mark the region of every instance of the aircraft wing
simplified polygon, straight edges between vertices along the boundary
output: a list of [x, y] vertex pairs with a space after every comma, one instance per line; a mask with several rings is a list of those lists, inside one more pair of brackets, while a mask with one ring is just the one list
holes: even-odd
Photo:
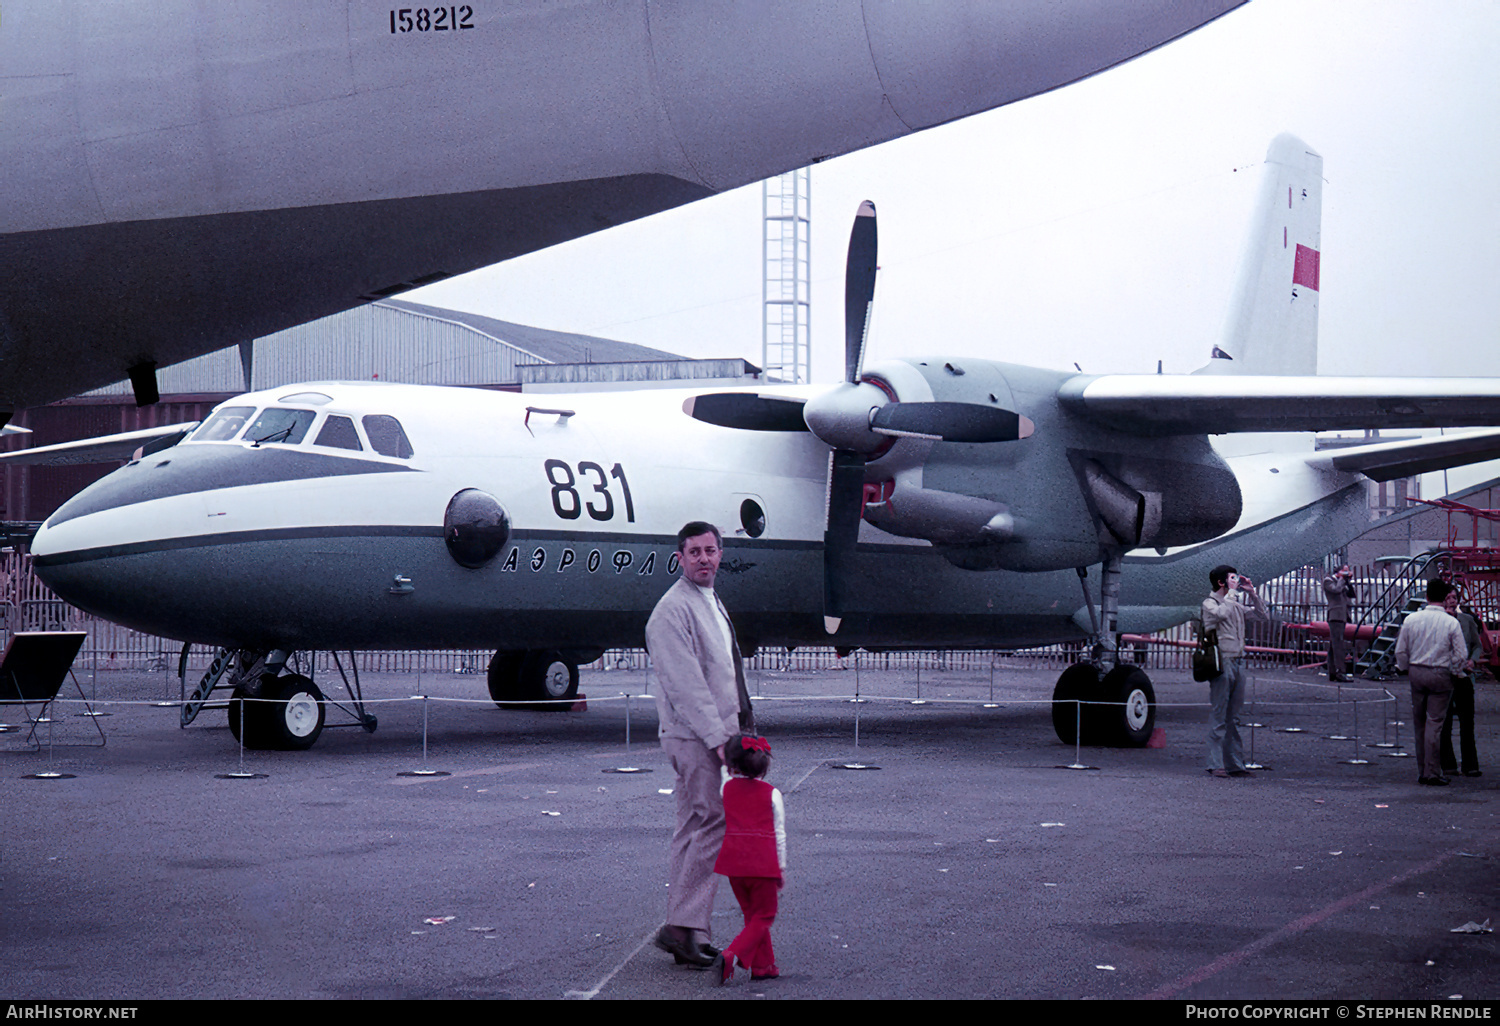
[[1058, 399], [1071, 413], [1122, 431], [1151, 436], [1253, 432], [1349, 430], [1370, 428], [1500, 427], [1500, 379], [1232, 375], [1078, 375], [1059, 386]]
[[200, 423], [196, 421], [182, 424], [166, 425], [128, 432], [24, 449], [0, 455], [0, 465], [34, 465], [65, 466], [94, 464], [130, 460], [139, 449], [146, 455], [175, 445]]
[[499, 3], [401, 9], [337, 0], [301, 0], [293, 17], [273, 5], [216, 4], [214, 16], [186, 16], [177, 4], [70, 2], [5, 6], [6, 110], [0, 152], [0, 417], [251, 339], [1071, 83], [1133, 58], [1216, 18], [1244, 0], [1047, 2], [899, 4], [836, 0], [820, 3]]

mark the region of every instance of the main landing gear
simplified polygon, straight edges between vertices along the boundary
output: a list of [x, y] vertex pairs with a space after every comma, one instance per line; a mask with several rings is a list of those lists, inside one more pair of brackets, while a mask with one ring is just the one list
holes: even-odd
[[1054, 729], [1062, 742], [1098, 746], [1140, 747], [1146, 744], [1154, 730], [1155, 694], [1148, 676], [1139, 667], [1119, 663], [1117, 623], [1119, 592], [1120, 558], [1114, 555], [1105, 561], [1101, 595], [1105, 631], [1101, 631], [1087, 587], [1083, 567], [1078, 572], [1094, 630], [1090, 661], [1073, 664], [1062, 673], [1054, 690], [1052, 712]]
[[539, 711], [566, 711], [572, 708], [578, 692], [578, 664], [592, 659], [579, 659], [577, 653], [554, 650], [502, 650], [495, 653], [488, 667], [488, 686], [491, 697], [500, 708]]
[[1140, 747], [1147, 743], [1154, 728], [1155, 708], [1154, 690], [1148, 677], [1138, 666], [1117, 665], [1107, 670], [1095, 663], [1085, 662], [1068, 667], [1060, 677], [1054, 691], [1052, 713], [1054, 729], [1061, 741], [1095, 746]]

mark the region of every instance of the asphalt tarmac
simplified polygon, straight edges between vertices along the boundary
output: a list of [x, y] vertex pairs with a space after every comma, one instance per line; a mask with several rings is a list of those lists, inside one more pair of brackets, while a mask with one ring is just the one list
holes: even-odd
[[[585, 713], [501, 712], [486, 699], [482, 676], [442, 674], [366, 676], [380, 729], [330, 728], [310, 752], [239, 752], [219, 710], [180, 730], [176, 710], [145, 703], [177, 689], [163, 676], [101, 672], [96, 686], [108, 745], [23, 752], [21, 734], [0, 734], [0, 999], [788, 999], [1078, 998], [1495, 1000], [1500, 994], [1496, 935], [1450, 932], [1469, 922], [1500, 922], [1500, 687], [1480, 685], [1478, 734], [1484, 777], [1418, 787], [1414, 761], [1368, 745], [1393, 738], [1410, 750], [1409, 693], [1398, 681], [1394, 707], [1376, 685], [1339, 690], [1312, 675], [1260, 670], [1255, 693], [1255, 778], [1216, 780], [1203, 771], [1206, 687], [1175, 673], [1155, 673], [1165, 748], [1082, 750], [1081, 760], [1054, 736], [1047, 701], [1057, 672], [1000, 665], [994, 674], [923, 671], [919, 706], [913, 672], [859, 673], [860, 704], [852, 671], [757, 673], [750, 684], [775, 757], [770, 778], [786, 795], [790, 867], [773, 935], [781, 979], [716, 987], [707, 974], [679, 967], [648, 943], [662, 918], [674, 779], [655, 742], [655, 706], [636, 696], [628, 705], [617, 696], [644, 691], [644, 673], [585, 673]], [[55, 742], [99, 740], [74, 704], [52, 724]], [[726, 944], [741, 916], [727, 885], [719, 893], [713, 934]], [[65, 779], [28, 777], [49, 767]]]

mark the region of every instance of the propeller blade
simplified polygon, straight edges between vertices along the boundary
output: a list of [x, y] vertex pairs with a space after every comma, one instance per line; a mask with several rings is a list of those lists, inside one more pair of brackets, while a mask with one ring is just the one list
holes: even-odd
[[845, 325], [846, 331], [846, 366], [845, 381], [852, 384], [858, 382], [869, 325], [876, 277], [877, 237], [875, 207], [870, 201], [863, 201], [858, 210], [851, 233], [846, 261]]
[[719, 426], [744, 430], [763, 431], [804, 432], [808, 429], [803, 417], [804, 400], [743, 393], [714, 393], [689, 397], [683, 404], [684, 413], [695, 419]]
[[825, 594], [824, 598], [825, 630], [830, 634], [836, 633], [843, 617], [852, 588], [852, 570], [862, 512], [865, 458], [858, 453], [846, 450], [833, 450], [830, 455], [830, 466], [824, 548]]
[[876, 409], [871, 418], [870, 429], [878, 434], [931, 438], [945, 441], [974, 443], [1011, 441], [1031, 436], [1035, 426], [1030, 419], [1007, 410], [973, 403], [953, 402], [897, 402]]

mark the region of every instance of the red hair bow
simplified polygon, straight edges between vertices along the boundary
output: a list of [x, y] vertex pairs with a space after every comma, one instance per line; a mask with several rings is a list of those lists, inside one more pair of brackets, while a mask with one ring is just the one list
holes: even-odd
[[765, 754], [770, 755], [771, 751], [768, 741], [762, 737], [743, 737], [741, 743], [741, 745], [744, 750], [765, 752]]

